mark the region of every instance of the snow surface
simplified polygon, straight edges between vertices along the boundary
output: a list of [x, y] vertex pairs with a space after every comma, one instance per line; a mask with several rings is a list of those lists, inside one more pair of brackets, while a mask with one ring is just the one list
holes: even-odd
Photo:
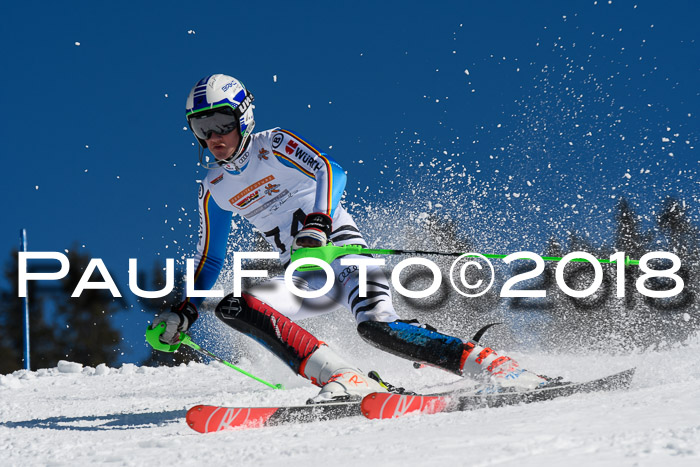
[[[575, 465], [616, 466], [700, 465], [700, 338], [666, 350], [617, 355], [510, 354], [526, 367], [580, 381], [636, 366], [638, 370], [631, 388], [626, 391], [580, 395], [542, 403], [460, 413], [414, 416], [394, 420], [372, 421], [359, 417], [341, 420], [201, 435], [189, 429], [184, 422], [186, 408], [199, 403], [238, 405], [270, 405], [302, 402], [317, 390], [264, 352], [257, 361], [242, 360], [239, 364], [269, 380], [285, 383], [286, 391], [273, 390], [245, 378], [223, 365], [194, 363], [173, 368], [138, 367], [129, 363], [117, 369], [100, 365], [94, 368], [63, 362], [56, 368], [0, 376], [0, 465], [207, 465], [281, 466], [312, 465], [355, 466], [360, 465], [402, 466], [447, 465]], [[453, 376], [432, 368], [416, 370], [407, 362], [367, 347], [355, 351], [364, 356], [363, 365], [383, 366], [385, 379], [417, 389], [435, 390], [442, 386], [465, 383]]]

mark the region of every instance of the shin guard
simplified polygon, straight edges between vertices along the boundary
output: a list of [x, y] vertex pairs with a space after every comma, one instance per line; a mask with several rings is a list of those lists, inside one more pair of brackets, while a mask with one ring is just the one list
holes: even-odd
[[372, 345], [382, 350], [412, 361], [438, 367], [461, 376], [464, 363], [462, 360], [465, 349], [465, 344], [461, 339], [449, 336], [430, 329], [413, 325], [403, 321], [386, 322], [366, 321], [359, 324], [357, 328], [358, 332], [362, 338]]
[[321, 344], [313, 335], [286, 317], [253, 296], [243, 293], [241, 298], [228, 295], [217, 305], [215, 313], [218, 318], [232, 328], [254, 339], [282, 360], [294, 371], [299, 374], [303, 363]]

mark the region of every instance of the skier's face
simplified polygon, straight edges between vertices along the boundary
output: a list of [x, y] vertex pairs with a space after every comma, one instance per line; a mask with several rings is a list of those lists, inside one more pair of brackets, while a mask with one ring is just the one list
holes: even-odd
[[240, 142], [240, 133], [237, 131], [232, 131], [224, 135], [212, 132], [210, 137], [206, 141], [207, 147], [217, 160], [227, 160], [234, 152], [237, 149]]

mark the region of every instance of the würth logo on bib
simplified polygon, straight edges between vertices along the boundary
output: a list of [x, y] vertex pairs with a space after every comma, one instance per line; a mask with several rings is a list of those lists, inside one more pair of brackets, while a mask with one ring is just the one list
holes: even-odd
[[296, 141], [290, 140], [287, 144], [285, 148], [286, 153], [290, 155], [294, 154], [294, 153], [298, 146], [298, 144]]

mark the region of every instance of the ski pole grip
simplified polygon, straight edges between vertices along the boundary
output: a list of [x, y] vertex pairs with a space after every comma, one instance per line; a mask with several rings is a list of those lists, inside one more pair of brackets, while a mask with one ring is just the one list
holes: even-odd
[[[329, 264], [339, 257], [354, 254], [361, 254], [364, 250], [361, 245], [350, 245], [336, 246], [330, 243], [328, 245], [321, 247], [300, 248], [291, 253], [290, 263], [301, 259], [312, 258], [319, 259]], [[322, 269], [318, 266], [310, 264], [306, 264], [295, 268], [300, 271], [309, 271]]]
[[[165, 332], [166, 328], [166, 322], [162, 322], [155, 327], [148, 325], [145, 335], [147, 342], [155, 349], [160, 351], [169, 352], [175, 352], [180, 346], [182, 342], [175, 344], [167, 344], [160, 341], [160, 336]], [[183, 336], [181, 334], [181, 341]]]

